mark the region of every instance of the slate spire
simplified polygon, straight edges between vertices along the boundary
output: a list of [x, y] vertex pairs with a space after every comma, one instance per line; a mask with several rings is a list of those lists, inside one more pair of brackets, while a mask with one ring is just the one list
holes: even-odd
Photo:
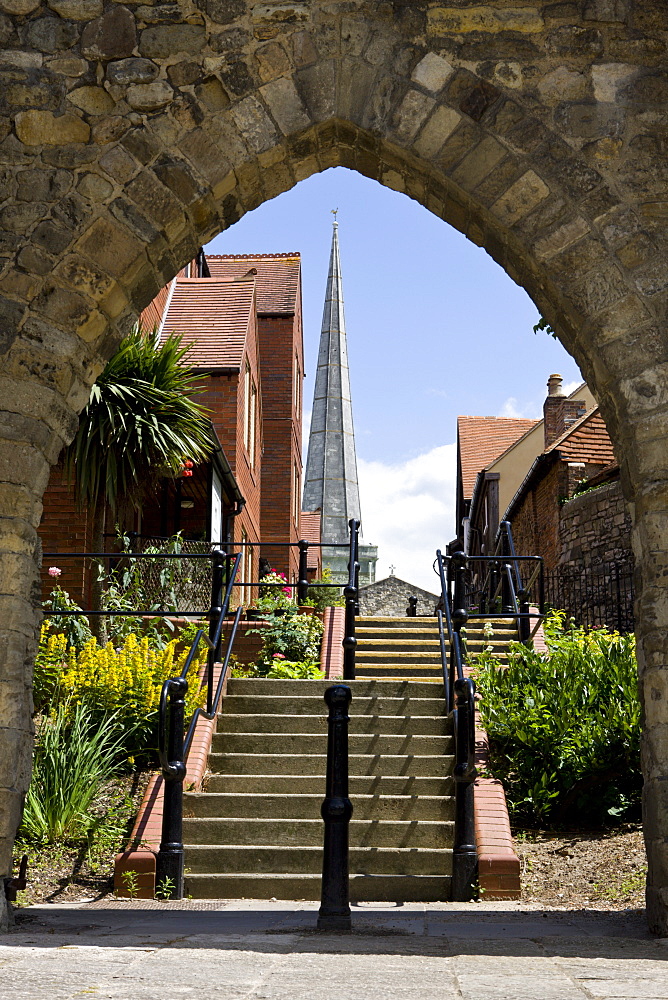
[[303, 510], [321, 509], [321, 541], [331, 543], [346, 543], [349, 536], [348, 522], [352, 518], [361, 519], [349, 373], [337, 220], [335, 216], [330, 257], [329, 270], [319, 349], [304, 486]]

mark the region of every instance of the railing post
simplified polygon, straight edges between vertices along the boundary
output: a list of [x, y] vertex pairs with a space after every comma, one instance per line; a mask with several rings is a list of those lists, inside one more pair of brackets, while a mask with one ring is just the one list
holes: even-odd
[[498, 561], [494, 560], [489, 563], [489, 605], [488, 610], [491, 615], [497, 610], [495, 606], [496, 600], [496, 596], [499, 580], [499, 565]]
[[466, 599], [465, 576], [468, 562], [466, 555], [462, 552], [455, 552], [451, 558], [451, 564], [453, 569], [454, 577], [453, 611], [461, 610], [466, 612]]
[[[209, 639], [213, 641], [222, 609], [223, 578], [226, 566], [226, 555], [221, 549], [214, 549], [211, 554], [212, 566], [211, 601], [209, 613]], [[221, 655], [222, 634], [215, 647], [209, 649], [207, 676], [207, 713], [211, 715], [213, 700], [214, 664], [220, 661]]]
[[355, 654], [357, 642], [355, 635], [355, 619], [359, 611], [358, 599], [359, 583], [358, 540], [360, 523], [357, 519], [351, 519], [349, 523], [350, 531], [350, 543], [348, 569], [349, 575], [348, 585], [343, 589], [346, 600], [345, 611], [345, 633], [343, 641], [344, 653], [344, 669], [343, 676], [345, 680], [353, 680], [355, 676]]
[[519, 624], [519, 635], [520, 641], [524, 643], [528, 641], [531, 633], [531, 625], [529, 617], [529, 595], [527, 591], [522, 588], [517, 595], [520, 615]]
[[417, 610], [418, 598], [415, 596], [409, 596], [407, 609], [407, 617], [417, 617]]
[[309, 544], [305, 539], [298, 542], [299, 552], [299, 562], [297, 592], [297, 601], [298, 605], [303, 605], [307, 598], [308, 584], [308, 561], [307, 557]]
[[318, 930], [325, 931], [350, 932], [351, 928], [351, 913], [349, 899], [349, 823], [353, 810], [348, 794], [348, 707], [352, 697], [351, 688], [339, 684], [326, 689], [324, 699], [329, 708], [326, 786], [325, 798], [320, 809], [325, 824], [321, 894], [321, 902], [317, 923]]
[[156, 860], [156, 888], [161, 888], [164, 896], [173, 899], [183, 899], [184, 850], [182, 838], [182, 815], [183, 783], [186, 773], [186, 766], [183, 760], [185, 697], [188, 685], [184, 678], [175, 678], [170, 682], [169, 695], [169, 730], [167, 744], [167, 758], [168, 768], [163, 770], [164, 794], [161, 843]]
[[455, 836], [453, 852], [452, 900], [457, 902], [470, 900], [474, 896], [477, 877], [477, 855], [474, 824], [474, 783], [476, 776], [475, 762], [473, 757], [475, 720], [473, 714], [475, 685], [469, 677], [455, 681], [454, 737], [455, 741]]
[[509, 562], [505, 561], [501, 563], [501, 606], [503, 612], [510, 613], [514, 611], [512, 598], [511, 585], [511, 579], [512, 567]]

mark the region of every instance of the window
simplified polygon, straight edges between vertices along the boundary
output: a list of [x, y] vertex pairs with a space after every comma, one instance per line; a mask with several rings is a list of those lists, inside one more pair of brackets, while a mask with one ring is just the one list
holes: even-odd
[[251, 466], [255, 465], [256, 449], [257, 392], [257, 388], [251, 376], [250, 366], [247, 361], [244, 374], [244, 446], [248, 455]]
[[299, 530], [300, 500], [300, 480], [299, 471], [296, 463], [294, 463], [293, 468], [293, 516], [295, 525]]
[[294, 398], [295, 408], [298, 414], [299, 413], [301, 404], [302, 376], [298, 357], [295, 355], [295, 367], [294, 378], [295, 382], [294, 391]]

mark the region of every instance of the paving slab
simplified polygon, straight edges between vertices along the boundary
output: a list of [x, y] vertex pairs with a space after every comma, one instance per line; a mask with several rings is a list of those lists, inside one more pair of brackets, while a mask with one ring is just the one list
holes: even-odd
[[0, 939], [0, 1000], [71, 1000], [89, 997], [123, 1000], [410, 1000], [668, 1000], [668, 940], [649, 936], [642, 912], [550, 909], [520, 903], [422, 904], [363, 903], [353, 907], [353, 933], [346, 935], [321, 934], [316, 931], [317, 903], [241, 900], [190, 900], [175, 902], [102, 900], [98, 902], [33, 906], [19, 911], [13, 931]]

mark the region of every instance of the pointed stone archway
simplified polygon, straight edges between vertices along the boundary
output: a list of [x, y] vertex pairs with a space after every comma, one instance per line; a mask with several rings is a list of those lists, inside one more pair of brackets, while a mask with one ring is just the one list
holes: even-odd
[[656, 0], [579, 0], [575, 2], [414, 2], [190, 0], [164, 4], [73, 0], [0, 0], [0, 623], [0, 867], [5, 875], [29, 773], [31, 661], [35, 650], [39, 518], [50, 466], [73, 435], [92, 382], [138, 312], [203, 244], [255, 207], [317, 171], [343, 164], [410, 196], [485, 248], [530, 295], [557, 330], [595, 392], [619, 457], [625, 494], [633, 515], [638, 575], [639, 658], [644, 706], [645, 828], [649, 859], [648, 909], [651, 928], [668, 935], [668, 406], [666, 125], [668, 16]]

